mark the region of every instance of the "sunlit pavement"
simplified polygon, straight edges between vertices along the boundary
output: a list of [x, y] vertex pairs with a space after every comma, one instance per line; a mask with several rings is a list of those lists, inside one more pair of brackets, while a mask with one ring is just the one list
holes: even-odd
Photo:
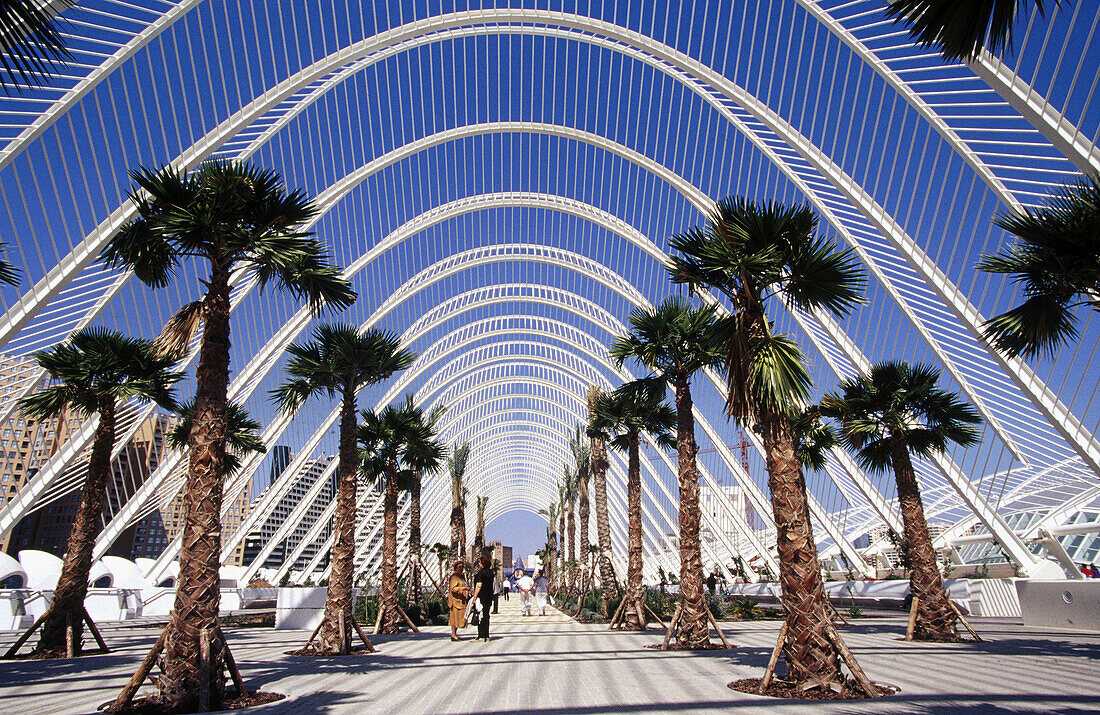
[[[288, 699], [256, 711], [268, 713], [437, 713], [441, 712], [530, 713], [704, 712], [713, 710], [872, 713], [950, 713], [966, 708], [981, 712], [1093, 712], [1099, 708], [1095, 686], [1100, 680], [1100, 635], [1024, 629], [1010, 621], [976, 619], [988, 643], [947, 645], [905, 643], [899, 639], [905, 626], [903, 617], [859, 619], [841, 631], [872, 679], [901, 687], [899, 696], [873, 701], [822, 704], [772, 700], [736, 693], [725, 687], [730, 680], [761, 675], [778, 630], [778, 622], [723, 624], [736, 649], [695, 653], [654, 651], [643, 646], [660, 642], [661, 634], [609, 632], [605, 626], [578, 624], [552, 608], [545, 617], [520, 615], [520, 600], [514, 595], [491, 620], [492, 641], [475, 643], [476, 627], [465, 628], [463, 642], [450, 642], [446, 627], [428, 627], [420, 635], [375, 636], [378, 654], [327, 659], [296, 658], [282, 654], [305, 641], [308, 632], [252, 628], [230, 629], [227, 634], [249, 687], [285, 693]], [[0, 713], [86, 713], [114, 697], [156, 637], [156, 629], [107, 628], [104, 633], [116, 652], [69, 661], [0, 662]], [[15, 634], [5, 634], [0, 641], [10, 644]]]

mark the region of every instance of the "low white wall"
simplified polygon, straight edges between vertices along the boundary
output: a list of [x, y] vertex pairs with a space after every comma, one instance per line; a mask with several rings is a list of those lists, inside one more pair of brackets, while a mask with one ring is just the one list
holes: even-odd
[[31, 595], [29, 591], [21, 589], [5, 589], [0, 591], [0, 630], [23, 630], [30, 627], [34, 620], [34, 616], [28, 613], [26, 607], [26, 599]]
[[313, 629], [321, 622], [327, 594], [327, 587], [301, 587], [291, 588], [278, 588], [275, 629]]
[[110, 588], [90, 588], [85, 599], [85, 607], [89, 614], [96, 623], [121, 621], [141, 616], [143, 612], [143, 604], [141, 591], [134, 589]]
[[[946, 579], [944, 583], [953, 602], [965, 613], [984, 616], [1017, 617], [1021, 615], [1014, 584], [1017, 579]], [[901, 609], [909, 592], [909, 582], [904, 580], [878, 580], [874, 581], [858, 581], [826, 582], [825, 587], [830, 599], [839, 607], [854, 605], [861, 607]], [[781, 588], [778, 583], [760, 583], [756, 584], [734, 584], [729, 588], [732, 595], [777, 604], [781, 602]]]
[[1046, 581], [1019, 579], [1015, 584], [1025, 626], [1030, 626], [1090, 631], [1100, 631], [1100, 580], [1080, 580]]

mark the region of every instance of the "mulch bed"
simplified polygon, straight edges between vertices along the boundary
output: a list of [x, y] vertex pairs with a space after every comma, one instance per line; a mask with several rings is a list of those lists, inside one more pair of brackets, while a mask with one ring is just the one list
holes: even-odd
[[[259, 691], [240, 696], [234, 691], [230, 691], [232, 695], [228, 694], [221, 706], [220, 710], [238, 710], [279, 701], [286, 698], [285, 694]], [[158, 715], [168, 712], [157, 702], [147, 697], [136, 698], [127, 708], [120, 711], [126, 715]]]
[[[68, 657], [65, 651], [45, 652], [32, 651], [24, 654], [17, 654], [9, 658], [0, 659], [0, 660], [17, 661], [31, 661], [44, 660], [67, 659]], [[98, 655], [109, 653], [111, 651], [104, 651], [98, 648], [84, 649], [75, 657], [80, 657]]]
[[[319, 653], [311, 647], [284, 652], [285, 655], [304, 657], [322, 657], [326, 658], [333, 657], [344, 657], [338, 654], [331, 654]], [[373, 653], [365, 647], [353, 647], [350, 652], [344, 655], [349, 656], [370, 655]]]
[[[657, 650], [684, 651], [719, 650], [725, 650], [728, 648], [720, 643], [710, 643], [705, 646], [697, 647], [691, 647], [685, 644], [670, 643], [667, 648], [662, 648], [662, 644], [653, 644], [645, 646], [647, 648]], [[736, 646], [731, 644], [730, 649], [736, 648]]]
[[224, 626], [237, 628], [244, 627], [274, 627], [275, 623], [275, 612], [263, 612], [265, 613], [247, 614], [243, 614], [224, 617], [219, 619], [220, 624]]
[[[854, 680], [849, 679], [841, 693], [830, 690], [815, 689], [807, 690], [801, 690], [796, 684], [776, 678], [771, 683], [764, 693], [757, 693], [762, 678], [749, 678], [731, 682], [727, 685], [731, 690], [754, 695], [761, 695], [767, 697], [800, 700], [855, 700], [870, 699]], [[883, 697], [896, 694], [899, 690], [892, 686], [874, 683], [879, 692], [875, 697]]]

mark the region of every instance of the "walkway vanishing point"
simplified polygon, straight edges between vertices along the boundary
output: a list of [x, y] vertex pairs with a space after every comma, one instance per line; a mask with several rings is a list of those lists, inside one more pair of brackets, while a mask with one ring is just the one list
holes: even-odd
[[[492, 621], [495, 638], [488, 644], [473, 642], [477, 629], [468, 628], [465, 642], [451, 643], [445, 627], [428, 627], [420, 635], [375, 636], [378, 654], [327, 659], [296, 658], [283, 653], [307, 639], [307, 632], [235, 627], [227, 632], [249, 687], [287, 694], [285, 701], [257, 709], [255, 713], [565, 713], [734, 712], [954, 713], [966, 707], [973, 712], [1094, 712], [1097, 708], [1095, 684], [1100, 682], [1100, 635], [1026, 629], [1009, 619], [975, 619], [988, 643], [945, 645], [900, 642], [905, 626], [903, 616], [858, 619], [842, 631], [872, 679], [901, 687], [900, 695], [868, 702], [798, 703], [749, 696], [727, 689], [728, 681], [761, 675], [779, 627], [779, 622], [735, 623], [724, 627], [737, 649], [694, 653], [654, 651], [643, 646], [660, 642], [660, 634], [609, 632], [606, 626], [579, 624], [550, 608], [547, 617], [520, 617], [518, 598], [511, 598]], [[105, 634], [115, 653], [73, 660], [0, 662], [0, 713], [93, 713], [96, 707], [114, 697], [156, 637], [155, 628], [107, 628]]]

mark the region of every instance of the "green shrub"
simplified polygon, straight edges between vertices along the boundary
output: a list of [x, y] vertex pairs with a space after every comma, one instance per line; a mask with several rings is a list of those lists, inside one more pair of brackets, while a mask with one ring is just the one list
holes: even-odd
[[735, 617], [741, 620], [752, 620], [756, 614], [757, 602], [748, 598], [741, 598], [732, 600], [732, 610]]

